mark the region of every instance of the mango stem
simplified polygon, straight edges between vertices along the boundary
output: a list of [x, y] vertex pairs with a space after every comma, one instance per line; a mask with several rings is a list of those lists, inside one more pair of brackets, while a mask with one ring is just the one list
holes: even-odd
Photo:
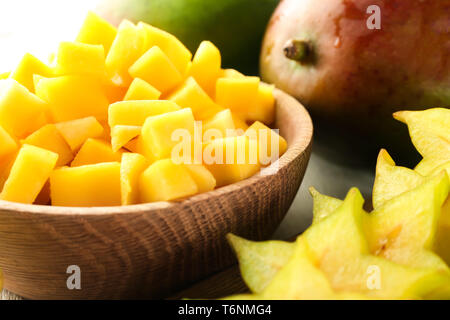
[[305, 63], [310, 62], [313, 55], [313, 49], [312, 45], [309, 41], [303, 40], [298, 40], [292, 39], [287, 41], [283, 49], [284, 54], [287, 58], [301, 63]]

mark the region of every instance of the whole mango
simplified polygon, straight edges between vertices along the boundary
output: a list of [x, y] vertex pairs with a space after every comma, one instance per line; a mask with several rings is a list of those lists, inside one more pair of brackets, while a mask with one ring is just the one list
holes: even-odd
[[450, 106], [450, 0], [432, 0], [426, 1], [410, 0], [283, 0], [273, 15], [265, 36], [260, 61], [262, 78], [294, 96], [307, 106], [316, 121], [316, 138], [326, 137], [328, 151], [334, 150], [353, 155], [355, 146], [362, 145], [370, 159], [382, 146], [397, 152], [394, 158], [407, 160], [407, 154], [412, 154], [413, 149], [407, 136], [407, 130], [393, 120], [391, 116], [393, 112], [404, 109], [421, 109]]

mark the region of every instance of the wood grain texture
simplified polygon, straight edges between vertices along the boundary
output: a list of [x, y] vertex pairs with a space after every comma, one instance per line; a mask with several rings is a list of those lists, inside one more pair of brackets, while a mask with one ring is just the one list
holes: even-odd
[[[162, 202], [121, 207], [72, 208], [29, 205], [0, 201], [0, 267], [4, 273], [6, 289], [26, 298], [37, 299], [104, 299], [127, 298], [157, 298], [166, 297], [194, 282], [226, 268], [235, 261], [225, 238], [226, 233], [232, 232], [247, 238], [257, 240], [268, 238], [280, 223], [294, 199], [306, 169], [310, 155], [313, 129], [311, 120], [305, 109], [294, 99], [276, 89], [277, 127], [288, 142], [288, 150], [279, 160], [279, 171], [270, 175], [258, 174], [246, 180], [177, 202]], [[69, 265], [78, 265], [81, 269], [81, 290], [68, 290], [66, 284], [67, 277], [66, 270]]]

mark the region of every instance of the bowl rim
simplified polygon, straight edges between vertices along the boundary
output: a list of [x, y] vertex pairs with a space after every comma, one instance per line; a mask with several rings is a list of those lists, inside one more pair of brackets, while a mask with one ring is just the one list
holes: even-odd
[[[305, 151], [312, 142], [313, 134], [313, 123], [309, 114], [305, 107], [297, 100], [288, 94], [275, 87], [274, 94], [276, 104], [281, 100], [291, 101], [292, 106], [296, 106], [298, 115], [292, 119], [302, 118], [301, 133], [292, 143], [288, 144], [288, 148], [282, 156], [269, 166], [261, 169], [258, 173], [248, 178], [235, 183], [220, 187], [210, 191], [201, 193], [178, 200], [168, 201], [161, 201], [121, 206], [74, 207], [30, 204], [26, 204], [4, 200], [0, 200], [0, 211], [20, 212], [24, 212], [45, 215], [84, 215], [82, 216], [95, 215], [132, 214], [147, 211], [159, 210], [186, 206], [213, 197], [217, 197], [234, 191], [241, 188], [255, 184], [269, 177], [279, 174], [280, 170]], [[260, 171], [269, 170], [278, 162], [279, 168], [272, 173], [262, 175]]]

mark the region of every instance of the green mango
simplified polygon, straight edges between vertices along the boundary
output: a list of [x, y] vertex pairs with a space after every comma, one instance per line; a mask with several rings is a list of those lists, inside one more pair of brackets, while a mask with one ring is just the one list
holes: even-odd
[[259, 54], [264, 32], [272, 13], [278, 4], [280, 0], [102, 0], [96, 11], [110, 21], [117, 24], [124, 18], [128, 19], [134, 22], [143, 21], [175, 35], [194, 53], [202, 40], [210, 40], [221, 50], [224, 68], [234, 68], [249, 75], [258, 73]]

